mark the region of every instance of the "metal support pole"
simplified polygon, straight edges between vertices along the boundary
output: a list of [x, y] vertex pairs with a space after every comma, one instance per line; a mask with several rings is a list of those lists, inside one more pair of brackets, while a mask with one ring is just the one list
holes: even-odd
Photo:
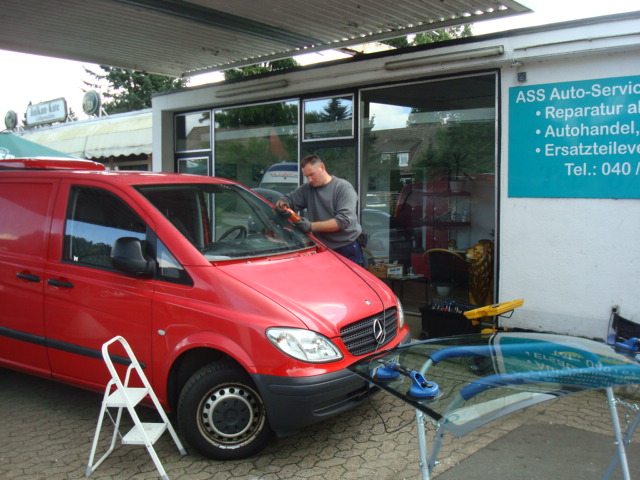
[[420, 454], [420, 464], [421, 470], [422, 480], [429, 480], [430, 476], [429, 467], [427, 457], [427, 445], [425, 428], [424, 421], [424, 413], [417, 409], [416, 410], [416, 418], [418, 433], [418, 438]]
[[[624, 448], [630, 443], [633, 436], [637, 428], [640, 423], [640, 410], [638, 410], [633, 420], [630, 425], [628, 425], [623, 442]], [[613, 472], [617, 464], [619, 458], [619, 454], [617, 451], [609, 466], [604, 476], [603, 475], [603, 480], [608, 480]]]
[[617, 456], [620, 461], [623, 478], [625, 480], [630, 480], [630, 476], [625, 447], [625, 443], [622, 434], [620, 426], [618, 414], [617, 412], [615, 399], [612, 388], [606, 388], [607, 400], [609, 405], [617, 448]]

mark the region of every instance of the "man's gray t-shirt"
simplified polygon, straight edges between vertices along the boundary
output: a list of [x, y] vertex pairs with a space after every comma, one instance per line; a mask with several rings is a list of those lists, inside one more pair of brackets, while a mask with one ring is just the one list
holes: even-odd
[[342, 247], [356, 241], [362, 230], [357, 219], [358, 197], [352, 185], [346, 180], [333, 176], [331, 181], [320, 187], [313, 187], [308, 182], [292, 192], [284, 195], [283, 200], [294, 210], [298, 211], [307, 208], [309, 220], [313, 222], [328, 220], [334, 218], [341, 229], [334, 232], [312, 232], [315, 236], [331, 249]]

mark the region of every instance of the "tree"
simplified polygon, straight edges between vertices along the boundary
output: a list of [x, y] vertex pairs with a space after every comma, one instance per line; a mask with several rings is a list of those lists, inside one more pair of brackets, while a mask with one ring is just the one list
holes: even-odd
[[469, 37], [473, 35], [472, 27], [469, 23], [467, 25], [452, 27], [419, 33], [412, 36], [404, 36], [382, 41], [380, 42], [397, 48], [401, 48], [436, 43], [459, 38]]
[[72, 108], [69, 108], [68, 111], [67, 120], [65, 121], [69, 122], [73, 122], [78, 120], [77, 114], [75, 112]]
[[426, 173], [427, 178], [433, 180], [450, 178], [455, 179], [480, 173], [491, 172], [495, 170], [495, 126], [493, 122], [465, 122], [430, 126], [437, 129], [429, 147], [410, 165], [415, 176], [420, 176], [421, 170]]
[[130, 112], [150, 108], [152, 95], [155, 93], [183, 88], [187, 85], [188, 79], [182, 78], [178, 79], [166, 76], [100, 65], [104, 74], [99, 74], [85, 68], [86, 72], [94, 78], [94, 82], [83, 81], [90, 89], [103, 90], [105, 81], [109, 84], [107, 91], [101, 94], [105, 100], [101, 106], [107, 114]]
[[297, 102], [287, 102], [283, 101], [215, 110], [214, 121], [219, 137], [215, 144], [216, 175], [230, 177], [248, 186], [257, 186], [267, 168], [274, 163], [284, 161], [294, 161], [297, 157], [298, 142], [297, 135], [298, 111]]
[[251, 65], [250, 66], [231, 69], [224, 71], [225, 80], [234, 80], [247, 77], [259, 75], [276, 71], [286, 70], [295, 67], [299, 66], [298, 62], [292, 58], [286, 58], [284, 59]]

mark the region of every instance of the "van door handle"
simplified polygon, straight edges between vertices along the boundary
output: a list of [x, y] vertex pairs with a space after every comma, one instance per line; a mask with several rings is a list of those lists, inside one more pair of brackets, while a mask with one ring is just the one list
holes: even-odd
[[18, 278], [32, 282], [40, 282], [40, 278], [36, 275], [24, 273], [19, 273], [15, 274]]
[[49, 279], [48, 278], [47, 283], [53, 286], [65, 288], [73, 288], [74, 284], [70, 282], [66, 282], [54, 279]]

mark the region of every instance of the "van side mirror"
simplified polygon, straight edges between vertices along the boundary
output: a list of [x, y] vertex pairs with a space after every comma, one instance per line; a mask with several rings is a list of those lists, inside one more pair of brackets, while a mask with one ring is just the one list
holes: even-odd
[[143, 254], [141, 240], [131, 237], [120, 237], [114, 243], [111, 253], [111, 262], [114, 267], [128, 274], [136, 276], [151, 276], [155, 273], [156, 267], [155, 261], [146, 259]]

